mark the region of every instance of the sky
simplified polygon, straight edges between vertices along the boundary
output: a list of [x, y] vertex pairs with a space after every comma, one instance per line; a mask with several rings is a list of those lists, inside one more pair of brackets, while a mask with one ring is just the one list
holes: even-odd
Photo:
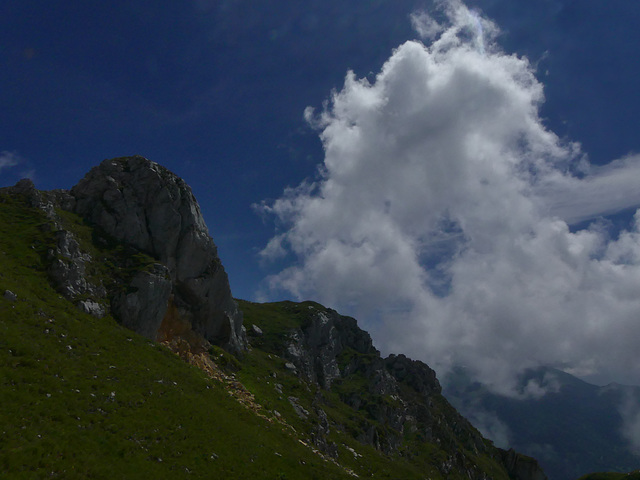
[[188, 182], [197, 197], [236, 297], [253, 300], [312, 299], [357, 318], [383, 353], [402, 353], [427, 362], [441, 374], [456, 363], [465, 365], [498, 391], [508, 392], [518, 371], [545, 363], [601, 384], [612, 382], [640, 384], [636, 344], [640, 338], [640, 188], [640, 95], [637, 90], [640, 4], [631, 0], [431, 1], [422, 0], [280, 1], [215, 0], [102, 2], [22, 0], [0, 4], [0, 187], [28, 175], [40, 189], [71, 188], [92, 166], [109, 157], [140, 154], [169, 168]]

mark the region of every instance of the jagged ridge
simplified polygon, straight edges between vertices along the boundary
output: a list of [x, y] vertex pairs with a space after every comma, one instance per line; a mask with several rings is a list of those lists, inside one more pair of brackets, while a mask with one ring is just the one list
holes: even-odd
[[[536, 461], [515, 452], [498, 449], [482, 437], [478, 431], [452, 407], [441, 394], [441, 388], [433, 370], [424, 363], [412, 360], [403, 355], [391, 355], [384, 359], [373, 345], [369, 334], [358, 327], [355, 319], [341, 315], [314, 302], [261, 304], [239, 301], [248, 325], [250, 344], [276, 358], [281, 358], [286, 373], [302, 380], [308, 391], [288, 400], [316, 446], [329, 455], [336, 455], [339, 449], [333, 434], [339, 432], [388, 455], [410, 459], [414, 464], [434, 467], [445, 478], [500, 478], [500, 470], [511, 478], [541, 480], [546, 478]], [[281, 389], [276, 382], [274, 387], [278, 394]], [[270, 398], [269, 391], [267, 387], [265, 397]]]

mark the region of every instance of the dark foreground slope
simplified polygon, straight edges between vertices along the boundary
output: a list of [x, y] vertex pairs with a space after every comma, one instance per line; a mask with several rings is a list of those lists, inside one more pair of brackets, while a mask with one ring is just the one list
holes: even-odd
[[61, 296], [50, 286], [43, 258], [55, 239], [40, 229], [48, 221], [39, 212], [3, 198], [0, 202], [0, 471], [0, 478], [131, 479], [168, 478], [350, 478], [344, 470], [313, 453], [283, 426], [257, 415], [230, 396], [228, 385], [181, 361], [164, 346], [152, 342], [121, 326], [110, 315], [99, 319], [82, 311]]
[[[0, 478], [389, 478], [544, 479], [535, 460], [495, 448], [446, 402], [430, 367], [400, 355], [382, 359], [356, 321], [313, 303], [256, 304], [242, 301], [248, 337], [236, 304], [230, 296], [226, 276], [189, 188], [170, 172], [140, 157], [107, 160], [73, 191], [39, 192], [28, 182], [0, 192]], [[160, 199], [169, 211], [157, 211], [152, 199]], [[145, 185], [157, 192], [153, 197], [137, 189]], [[190, 261], [202, 257], [204, 264]]]

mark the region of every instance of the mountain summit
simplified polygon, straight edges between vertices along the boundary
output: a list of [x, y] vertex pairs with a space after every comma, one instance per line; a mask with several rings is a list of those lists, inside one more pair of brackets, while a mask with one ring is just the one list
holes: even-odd
[[[107, 159], [93, 169], [69, 191], [38, 192], [29, 180], [4, 190], [28, 196], [32, 205], [43, 208], [56, 225], [57, 246], [48, 254], [56, 259], [49, 270], [59, 290], [68, 297], [97, 314], [109, 310], [126, 326], [152, 340], [170, 338], [180, 329], [188, 327], [209, 341], [237, 354], [246, 348], [246, 338], [242, 326], [242, 316], [232, 297], [227, 275], [217, 254], [217, 249], [209, 234], [197, 202], [189, 186], [180, 178], [165, 168], [140, 156]], [[127, 278], [124, 287], [120, 281], [108, 288], [104, 279], [86, 273], [88, 262], [101, 259], [92, 258], [91, 252], [82, 250], [76, 234], [64, 226], [63, 217], [56, 211], [56, 207], [77, 214], [95, 229], [93, 236], [102, 246], [117, 243], [122, 247], [150, 257], [149, 265]], [[120, 268], [131, 269], [131, 258], [127, 258]]]
[[[116, 239], [152, 256], [167, 268], [172, 287], [166, 301], [170, 312], [174, 306], [180, 315], [189, 321], [194, 330], [216, 344], [220, 344], [237, 353], [246, 347], [241, 315], [232, 297], [227, 275], [217, 254], [217, 249], [209, 234], [197, 202], [189, 186], [181, 179], [165, 168], [140, 156], [135, 156], [104, 161], [88, 173], [70, 192], [75, 201], [74, 211]], [[157, 327], [162, 332], [162, 324]]]

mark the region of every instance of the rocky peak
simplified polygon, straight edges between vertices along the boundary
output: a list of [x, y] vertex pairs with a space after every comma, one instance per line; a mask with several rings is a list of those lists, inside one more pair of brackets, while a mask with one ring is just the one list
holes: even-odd
[[179, 255], [180, 251], [195, 238], [199, 239], [198, 246], [207, 253], [217, 255], [215, 246], [210, 238], [198, 204], [189, 186], [181, 179], [165, 168], [140, 156], [107, 159], [89, 171], [71, 191], [76, 203], [73, 210], [117, 239], [155, 257], [166, 265], [180, 277], [193, 275], [195, 268], [191, 260], [193, 252], [186, 256]]
[[[108, 308], [123, 325], [153, 340], [171, 340], [176, 324], [189, 327], [194, 334], [237, 354], [246, 348], [246, 336], [242, 323], [242, 315], [232, 297], [227, 275], [217, 254], [217, 249], [209, 234], [198, 204], [189, 186], [180, 178], [165, 168], [140, 156], [107, 159], [94, 168], [71, 190], [38, 191], [30, 179], [20, 180], [15, 186], [3, 188], [2, 192], [21, 199], [28, 205], [44, 212], [49, 222], [42, 227], [53, 232], [54, 247], [48, 253], [48, 270], [52, 282], [60, 293], [84, 310], [97, 316], [104, 315]], [[112, 273], [119, 279], [110, 287], [90, 274], [103, 259], [94, 257], [88, 252], [95, 249], [87, 245], [82, 246], [79, 238], [58, 213], [58, 209], [70, 211], [82, 217], [94, 230], [94, 238], [107, 243], [115, 241], [124, 247], [125, 253]], [[153, 258], [144, 265], [136, 265], [135, 257], [139, 252]]]
[[354, 318], [341, 315], [334, 310], [308, 306], [305, 323], [289, 333], [288, 342], [284, 355], [296, 369], [297, 373], [307, 380], [317, 384], [328, 390], [334, 380], [359, 372], [369, 378], [377, 380], [371, 384], [377, 394], [397, 394], [397, 382], [403, 382], [422, 395], [441, 394], [441, 387], [434, 370], [424, 363], [409, 358], [402, 354], [382, 358], [379, 351], [374, 347], [370, 335], [358, 327], [357, 322]]
[[437, 380], [435, 371], [423, 362], [410, 359], [403, 354], [397, 355], [393, 354], [384, 359], [385, 365], [394, 378], [399, 381], [404, 381], [420, 394], [440, 394], [442, 389], [438, 380]]
[[25, 178], [18, 181], [14, 186], [4, 188], [0, 190], [13, 196], [21, 198], [30, 206], [42, 210], [50, 219], [54, 214], [53, 208], [53, 203], [47, 199], [47, 195], [43, 195], [43, 193], [36, 189], [32, 180], [28, 178]]
[[297, 371], [307, 380], [318, 384], [324, 388], [329, 388], [334, 380], [342, 376], [338, 361], [343, 352], [347, 349], [363, 354], [370, 354], [378, 356], [379, 352], [374, 348], [369, 334], [358, 327], [355, 319], [339, 315], [335, 310], [319, 308], [309, 305], [306, 320], [301, 327], [290, 332], [289, 339], [285, 356], [295, 366]]
[[[383, 358], [373, 344], [370, 335], [358, 326], [356, 320], [314, 302], [280, 302], [261, 305], [244, 301], [241, 305], [250, 323], [255, 322], [250, 337], [252, 346], [281, 358], [288, 375], [297, 376], [314, 396], [313, 402], [305, 404], [302, 396], [287, 398], [299, 418], [315, 417], [318, 421], [313, 430], [312, 441], [318, 449], [331, 456], [336, 452], [330, 432], [347, 430], [356, 440], [391, 456], [399, 454], [409, 458], [416, 453], [408, 446], [415, 441], [442, 453], [435, 454], [437, 467], [443, 478], [456, 478], [462, 473], [465, 479], [482, 480], [493, 478], [476, 462], [480, 458], [498, 462], [513, 480], [545, 480], [546, 476], [534, 460], [512, 451], [507, 452], [492, 445], [442, 397], [441, 387], [434, 370], [424, 363], [400, 354]], [[276, 392], [283, 396], [282, 385], [275, 384]], [[328, 413], [341, 411], [339, 421]], [[352, 423], [347, 427], [342, 423], [346, 417]]]
[[[209, 234], [198, 204], [189, 186], [180, 178], [165, 168], [140, 156], [107, 159], [89, 172], [70, 192], [74, 200], [73, 210], [92, 224], [97, 226], [116, 240], [150, 255], [167, 267], [172, 286], [165, 303], [174, 302], [181, 315], [191, 323], [193, 330], [203, 335], [206, 339], [235, 352], [241, 351], [246, 344], [241, 315], [231, 294], [227, 275], [217, 254], [217, 249]], [[138, 312], [142, 309], [130, 298], [131, 307], [119, 310]], [[145, 283], [139, 278], [138, 283]]]

